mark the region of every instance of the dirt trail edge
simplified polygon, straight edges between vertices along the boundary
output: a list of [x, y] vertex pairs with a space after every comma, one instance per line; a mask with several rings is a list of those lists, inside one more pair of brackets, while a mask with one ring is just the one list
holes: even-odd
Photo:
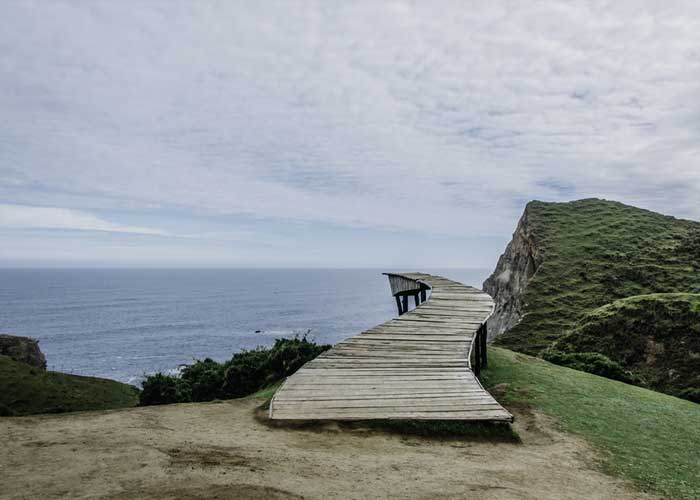
[[69, 498], [74, 499], [151, 499], [155, 500], [228, 499], [438, 499], [460, 498], [497, 500], [638, 499], [652, 498], [631, 489], [627, 484], [594, 470], [595, 456], [584, 442], [556, 431], [546, 417], [531, 413], [517, 415], [516, 426], [523, 440], [522, 444], [484, 442], [462, 439], [428, 439], [360, 429], [340, 429], [330, 424], [320, 429], [294, 429], [270, 427], [255, 418], [255, 408], [262, 403], [258, 400], [241, 400], [216, 403], [175, 405], [67, 415], [0, 419], [0, 434], [3, 444], [0, 454], [1, 499]]

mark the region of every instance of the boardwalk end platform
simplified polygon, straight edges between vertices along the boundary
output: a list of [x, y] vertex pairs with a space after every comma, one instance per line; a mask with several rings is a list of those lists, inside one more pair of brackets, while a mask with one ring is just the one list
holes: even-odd
[[[493, 302], [490, 296], [479, 290], [445, 278], [421, 273], [388, 273], [392, 294], [396, 299], [399, 317], [377, 326], [341, 342], [304, 366], [285, 381], [275, 394], [270, 404], [269, 417], [276, 420], [370, 420], [375, 419], [496, 421], [511, 422], [514, 418], [483, 387], [478, 379], [480, 369], [486, 366], [486, 320], [493, 312]], [[416, 307], [409, 312], [409, 297]]]

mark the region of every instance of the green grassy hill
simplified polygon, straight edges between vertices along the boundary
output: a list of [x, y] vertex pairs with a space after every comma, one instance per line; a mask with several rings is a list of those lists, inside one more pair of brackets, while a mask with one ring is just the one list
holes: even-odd
[[483, 372], [486, 387], [491, 388], [498, 384], [505, 389], [504, 397], [498, 397], [506, 406], [515, 407], [531, 406], [555, 418], [564, 430], [583, 437], [599, 451], [602, 461], [598, 464], [604, 471], [633, 481], [640, 489], [659, 493], [666, 498], [676, 500], [696, 500], [700, 498], [700, 425], [700, 405], [667, 395], [552, 364], [540, 359], [494, 347], [489, 349], [489, 368]]
[[577, 360], [585, 361], [586, 353], [596, 353], [604, 356], [631, 372], [632, 382], [664, 392], [700, 402], [700, 294], [678, 294], [641, 295], [619, 300], [586, 314], [571, 331], [556, 343], [547, 358], [567, 365], [567, 359], [573, 362], [575, 367], [591, 371], [588, 365], [577, 366]]
[[700, 293], [700, 223], [675, 218], [609, 201], [589, 199], [566, 203], [531, 202], [526, 209], [528, 245], [534, 245], [537, 254], [536, 271], [522, 294], [522, 319], [518, 324], [499, 337], [496, 342], [504, 347], [529, 354], [540, 354], [568, 332], [585, 313], [621, 298], [653, 293]]
[[0, 356], [0, 414], [26, 415], [30, 414], [109, 409], [135, 406], [138, 402], [138, 390], [132, 386], [106, 379], [78, 376], [56, 372], [42, 370], [14, 360], [6, 356]]

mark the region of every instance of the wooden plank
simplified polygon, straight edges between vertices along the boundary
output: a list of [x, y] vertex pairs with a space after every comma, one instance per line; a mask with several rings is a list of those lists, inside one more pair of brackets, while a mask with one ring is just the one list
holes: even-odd
[[426, 412], [404, 411], [392, 411], [372, 412], [358, 409], [341, 411], [336, 409], [321, 411], [304, 412], [292, 409], [278, 411], [274, 418], [281, 420], [347, 420], [345, 421], [378, 419], [385, 420], [444, 420], [467, 421], [499, 421], [508, 422], [512, 421], [512, 416], [503, 409], [464, 411], [442, 411]]
[[[327, 383], [331, 381], [360, 380], [370, 383], [374, 382], [400, 380], [400, 381], [439, 380], [473, 380], [473, 378], [466, 374], [444, 374], [434, 373], [436, 374], [417, 375], [413, 376], [409, 379], [403, 374], [349, 374], [340, 376], [326, 375], [323, 380]], [[295, 382], [304, 381], [312, 381], [317, 380], [317, 375], [304, 375], [299, 377], [295, 377]]]
[[269, 406], [272, 419], [303, 420], [330, 419], [340, 420], [387, 419], [490, 420], [510, 421], [513, 417], [485, 391], [471, 371], [469, 356], [476, 333], [493, 309], [492, 299], [482, 292], [450, 280], [421, 273], [402, 273], [389, 276], [404, 295], [415, 290], [431, 288], [430, 296], [410, 312], [340, 343], [305, 366], [287, 380], [277, 392]]
[[321, 411], [330, 409], [345, 410], [360, 409], [364, 411], [371, 411], [384, 412], [388, 410], [405, 410], [410, 407], [414, 411], [461, 411], [494, 410], [501, 408], [499, 404], [492, 399], [460, 399], [455, 397], [434, 400], [408, 399], [390, 399], [356, 400], [344, 399], [340, 400], [306, 401], [297, 400], [293, 401], [285, 400], [277, 400], [275, 404], [277, 409], [293, 409], [301, 411], [308, 410], [316, 410]]

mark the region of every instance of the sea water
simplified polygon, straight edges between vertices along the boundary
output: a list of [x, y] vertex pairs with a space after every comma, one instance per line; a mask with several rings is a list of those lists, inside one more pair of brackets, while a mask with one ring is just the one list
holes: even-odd
[[[0, 273], [0, 332], [36, 338], [47, 358], [49, 369], [84, 375], [106, 377], [138, 385], [144, 375], [159, 371], [174, 372], [182, 365], [207, 356], [221, 362], [240, 350], [270, 345], [278, 338], [306, 335], [317, 342], [333, 344], [396, 316], [396, 306], [389, 290], [388, 280], [377, 269], [216, 269], [148, 269], [2, 269]], [[489, 271], [482, 269], [426, 270], [479, 287]]]

